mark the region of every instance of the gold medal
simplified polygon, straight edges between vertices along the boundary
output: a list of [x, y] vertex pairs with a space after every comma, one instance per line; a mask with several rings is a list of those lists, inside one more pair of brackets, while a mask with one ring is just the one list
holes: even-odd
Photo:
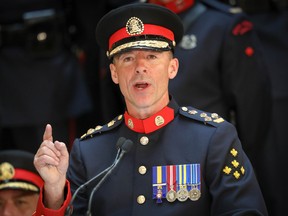
[[182, 202], [186, 201], [188, 199], [189, 195], [189, 193], [187, 189], [185, 188], [187, 187], [181, 186], [179, 190], [177, 192], [177, 199]]
[[176, 191], [175, 191], [171, 189], [171, 190], [167, 192], [166, 197], [167, 201], [172, 202], [174, 202], [176, 200], [177, 196]]
[[200, 198], [201, 194], [200, 190], [196, 187], [192, 188], [189, 192], [189, 196], [190, 200], [195, 201], [196, 201]]

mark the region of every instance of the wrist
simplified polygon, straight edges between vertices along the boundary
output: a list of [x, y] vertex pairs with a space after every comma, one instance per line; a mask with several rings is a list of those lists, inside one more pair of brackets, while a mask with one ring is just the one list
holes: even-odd
[[63, 180], [65, 181], [60, 181], [59, 183], [51, 185], [45, 183], [44, 186], [44, 194], [43, 192], [44, 197], [43, 202], [45, 206], [47, 208], [56, 210], [60, 208], [61, 208], [65, 198], [65, 187], [66, 179]]

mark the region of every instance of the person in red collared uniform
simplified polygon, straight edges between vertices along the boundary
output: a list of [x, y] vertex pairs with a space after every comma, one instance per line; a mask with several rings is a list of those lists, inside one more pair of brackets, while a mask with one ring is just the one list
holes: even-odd
[[0, 216], [31, 216], [35, 210], [37, 205], [37, 201], [39, 197], [40, 188], [43, 184], [43, 181], [37, 172], [33, 164], [34, 155], [29, 152], [21, 150], [4, 150], [0, 152]]
[[[118, 85], [126, 103], [126, 111], [116, 117], [106, 124], [89, 129], [81, 138], [75, 140], [69, 157], [66, 145], [58, 141], [53, 142], [52, 125], [47, 125], [43, 137], [43, 141], [34, 158], [34, 164], [45, 182], [40, 197], [35, 215], [63, 215], [68, 208], [68, 214], [72, 204], [74, 215], [126, 215], [145, 216], [149, 215], [184, 216], [193, 215], [256, 215], [267, 216], [267, 210], [252, 166], [242, 147], [234, 126], [215, 113], [204, 112], [191, 106], [179, 107], [174, 97], [168, 91], [169, 80], [174, 79], [178, 72], [179, 62], [173, 55], [173, 50], [182, 37], [183, 27], [181, 20], [176, 14], [166, 8], [152, 4], [139, 3], [125, 5], [109, 12], [100, 20], [96, 28], [97, 42], [105, 50], [111, 62], [110, 67], [112, 81]], [[104, 179], [101, 172], [111, 165], [115, 169]], [[88, 180], [89, 184], [78, 193], [77, 189]], [[99, 174], [100, 178], [89, 181]], [[117, 139], [124, 139], [123, 143], [119, 143]], [[75, 198], [71, 203], [71, 192]], [[100, 180], [102, 187], [97, 187]]]

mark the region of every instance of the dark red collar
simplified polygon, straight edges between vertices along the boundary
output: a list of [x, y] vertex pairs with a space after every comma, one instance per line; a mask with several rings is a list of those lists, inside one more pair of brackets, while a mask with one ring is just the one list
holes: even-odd
[[149, 3], [152, 3], [160, 5], [165, 7], [171, 10], [176, 13], [180, 13], [184, 11], [194, 5], [195, 1], [196, 0], [175, 0], [165, 4], [166, 3], [163, 3], [158, 0], [148, 0]]
[[127, 111], [124, 113], [125, 123], [127, 127], [134, 131], [139, 133], [143, 133], [147, 134], [155, 131], [163, 127], [173, 120], [174, 118], [174, 110], [167, 106], [160, 111], [152, 116], [148, 118], [143, 120], [135, 118], [131, 116], [127, 113]]

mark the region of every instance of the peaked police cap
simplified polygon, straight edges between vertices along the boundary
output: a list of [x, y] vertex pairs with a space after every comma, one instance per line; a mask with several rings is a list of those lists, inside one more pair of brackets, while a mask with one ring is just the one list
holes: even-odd
[[135, 3], [122, 6], [108, 12], [99, 22], [96, 28], [96, 39], [100, 47], [104, 49], [107, 53], [108, 58], [112, 57], [116, 54], [133, 49], [147, 49], [161, 51], [173, 50], [177, 43], [182, 39], [183, 31], [183, 25], [181, 19], [173, 12], [165, 7], [153, 4], [143, 3]]
[[34, 158], [34, 154], [21, 150], [2, 150], [0, 153], [0, 190], [11, 189], [24, 190], [28, 191], [39, 192], [40, 188], [43, 184], [43, 180], [42, 179], [35, 168], [33, 162]]

